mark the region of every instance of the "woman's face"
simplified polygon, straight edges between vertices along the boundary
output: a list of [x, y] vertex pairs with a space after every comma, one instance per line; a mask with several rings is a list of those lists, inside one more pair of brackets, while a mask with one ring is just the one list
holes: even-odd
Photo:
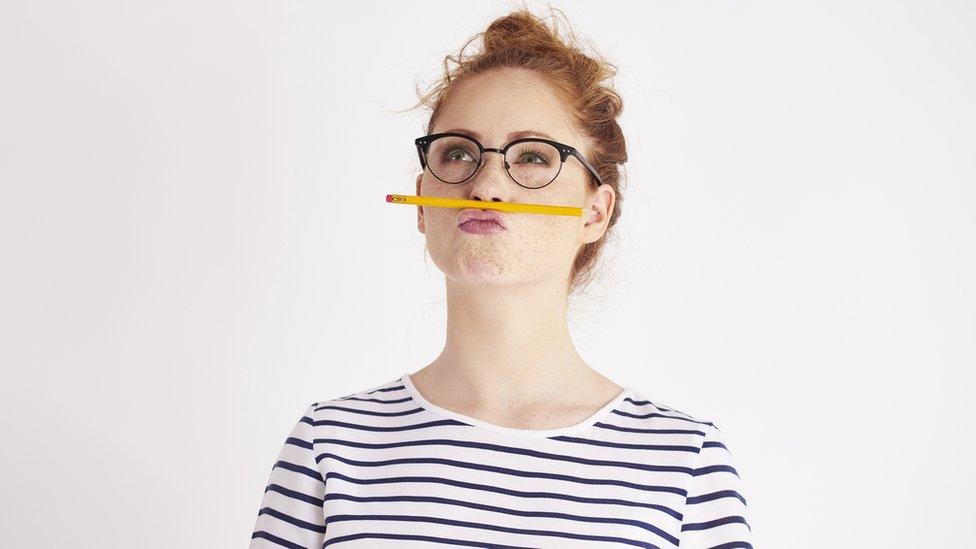
[[[455, 281], [464, 284], [496, 284], [503, 285], [549, 281], [564, 284], [568, 279], [575, 255], [583, 243], [595, 241], [602, 236], [615, 196], [611, 186], [603, 185], [594, 193], [588, 178], [588, 172], [576, 158], [569, 157], [554, 181], [539, 189], [524, 188], [513, 181], [504, 170], [502, 155], [485, 151], [482, 166], [474, 176], [460, 184], [445, 184], [425, 170], [417, 179], [417, 195], [468, 199], [489, 202], [498, 201], [584, 207], [583, 217], [498, 211], [508, 229], [482, 235], [465, 232], [459, 228], [458, 217], [462, 209], [424, 206], [418, 208], [418, 228], [426, 237], [428, 250], [437, 267]], [[520, 69], [496, 69], [458, 82], [443, 107], [432, 133], [460, 130], [464, 133], [478, 132], [483, 147], [501, 148], [509, 142], [508, 133], [524, 130], [543, 132], [556, 141], [575, 147], [592, 162], [588, 147], [573, 125], [569, 113], [546, 82], [534, 73]]]

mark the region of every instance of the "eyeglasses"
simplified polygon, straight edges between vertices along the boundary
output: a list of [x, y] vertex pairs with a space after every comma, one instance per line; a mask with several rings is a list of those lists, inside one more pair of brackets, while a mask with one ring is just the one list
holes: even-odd
[[552, 140], [530, 137], [517, 139], [501, 148], [487, 148], [472, 137], [461, 133], [447, 132], [418, 137], [415, 141], [422, 168], [427, 169], [440, 181], [450, 184], [461, 184], [475, 175], [484, 162], [484, 152], [495, 152], [503, 155], [505, 170], [514, 182], [525, 188], [538, 189], [546, 186], [556, 179], [568, 157], [574, 155], [594, 177], [598, 185], [602, 185], [602, 179], [593, 167], [576, 148]]

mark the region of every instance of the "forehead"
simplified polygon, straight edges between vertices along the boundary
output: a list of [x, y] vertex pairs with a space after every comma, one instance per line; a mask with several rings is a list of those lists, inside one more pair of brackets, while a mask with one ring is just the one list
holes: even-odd
[[571, 112], [555, 91], [542, 77], [531, 71], [520, 69], [496, 69], [458, 81], [445, 100], [432, 133], [461, 130], [472, 135], [488, 147], [499, 146], [517, 137], [534, 136], [544, 137], [575, 146], [581, 146], [580, 139], [571, 122]]

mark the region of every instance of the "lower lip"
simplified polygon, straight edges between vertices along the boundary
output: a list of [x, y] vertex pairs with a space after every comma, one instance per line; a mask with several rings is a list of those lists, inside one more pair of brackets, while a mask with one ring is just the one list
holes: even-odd
[[474, 234], [489, 234], [499, 232], [505, 230], [501, 225], [494, 221], [474, 220], [470, 220], [460, 225], [459, 224], [459, 229], [464, 232]]

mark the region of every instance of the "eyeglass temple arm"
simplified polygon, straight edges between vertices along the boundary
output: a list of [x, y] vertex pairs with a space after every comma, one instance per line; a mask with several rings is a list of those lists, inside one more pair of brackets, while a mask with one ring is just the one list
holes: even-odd
[[602, 179], [596, 170], [586, 159], [578, 150], [572, 149], [571, 154], [579, 160], [594, 176], [597, 180], [600, 185], [604, 184], [603, 183]]
[[426, 165], [423, 152], [423, 147], [420, 143], [416, 143], [417, 151], [421, 167], [424, 169], [426, 168]]

